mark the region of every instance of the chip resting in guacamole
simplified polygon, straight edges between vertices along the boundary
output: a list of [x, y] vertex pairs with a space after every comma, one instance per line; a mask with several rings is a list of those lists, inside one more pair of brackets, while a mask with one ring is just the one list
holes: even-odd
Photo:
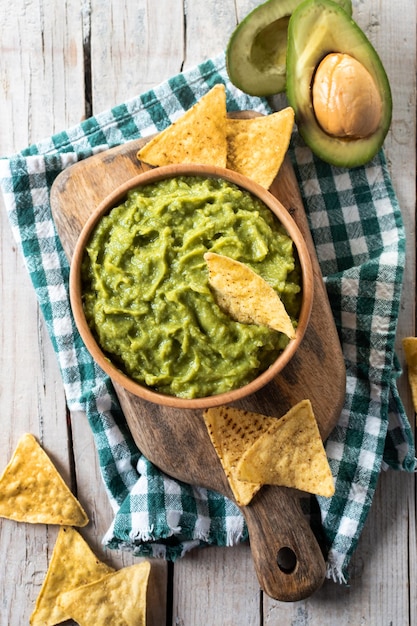
[[97, 224], [88, 243], [82, 266], [83, 302], [87, 320], [97, 341], [112, 363], [134, 380], [161, 393], [186, 398], [220, 394], [248, 383], [273, 362], [289, 341], [285, 335], [262, 325], [237, 322], [220, 309], [211, 290], [204, 254], [209, 251], [230, 257], [248, 265], [276, 290], [296, 328], [301, 302], [301, 274], [293, 242], [271, 211], [251, 194], [224, 180], [194, 176], [182, 176], [148, 184], [129, 192], [126, 201], [114, 209]]

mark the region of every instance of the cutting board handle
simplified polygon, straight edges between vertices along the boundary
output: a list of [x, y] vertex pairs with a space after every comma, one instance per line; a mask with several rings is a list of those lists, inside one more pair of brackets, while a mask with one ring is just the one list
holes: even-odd
[[[322, 552], [306, 518], [302, 511], [297, 494], [291, 490], [279, 487], [265, 486], [258, 492], [250, 505], [241, 508], [248, 527], [251, 550], [259, 582], [263, 590], [271, 597], [277, 600], [290, 602], [304, 599], [320, 588], [324, 580], [326, 568]], [[281, 491], [278, 495], [275, 490]]]

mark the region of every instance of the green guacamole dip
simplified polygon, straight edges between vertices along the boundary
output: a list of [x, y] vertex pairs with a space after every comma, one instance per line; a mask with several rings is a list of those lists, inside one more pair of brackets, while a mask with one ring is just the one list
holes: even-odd
[[83, 301], [87, 320], [99, 344], [112, 363], [134, 380], [164, 394], [190, 398], [219, 394], [246, 384], [267, 368], [288, 343], [286, 336], [266, 327], [235, 322], [217, 306], [208, 284], [208, 270], [202, 255], [209, 250], [244, 262], [271, 284], [280, 295], [296, 327], [300, 309], [301, 275], [292, 240], [268, 208], [249, 193], [220, 179], [182, 176], [146, 185], [129, 192], [125, 202], [114, 209], [97, 224], [88, 243], [82, 265]]

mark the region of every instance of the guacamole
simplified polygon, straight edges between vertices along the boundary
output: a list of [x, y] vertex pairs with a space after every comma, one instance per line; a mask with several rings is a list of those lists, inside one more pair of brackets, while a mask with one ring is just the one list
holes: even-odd
[[221, 179], [195, 176], [183, 176], [152, 183], [130, 191], [124, 203], [116, 207], [97, 224], [87, 245], [82, 267], [83, 303], [88, 323], [99, 344], [112, 363], [134, 380], [164, 394], [193, 398], [222, 393], [248, 383], [272, 363], [287, 344], [287, 336], [265, 327], [233, 321], [216, 303], [208, 283], [208, 270], [202, 255], [208, 251], [231, 257], [248, 265], [276, 289], [296, 327], [301, 301], [301, 273], [292, 240], [270, 210], [248, 192]]

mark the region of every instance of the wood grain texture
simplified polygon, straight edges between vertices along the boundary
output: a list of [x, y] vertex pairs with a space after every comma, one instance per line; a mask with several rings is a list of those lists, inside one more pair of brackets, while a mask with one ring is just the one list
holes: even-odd
[[[129, 0], [91, 0], [84, 5], [88, 6], [87, 21], [89, 28], [87, 41], [91, 56], [91, 103], [94, 111], [98, 112], [109, 108], [151, 88], [168, 77], [181, 71], [186, 53], [185, 40], [186, 20], [184, 14], [184, 2], [180, 0], [172, 0], [156, 4], [151, 2], [133, 2]], [[158, 48], [158, 56], [152, 52]]]
[[[0, 462], [2, 471], [13, 451], [21, 434], [30, 432], [37, 436], [56, 464], [68, 485], [75, 489], [71, 462], [72, 450], [67, 428], [67, 413], [61, 378], [55, 358], [20, 251], [14, 242], [2, 202], [0, 202], [0, 342], [0, 393], [1, 405]], [[2, 121], [0, 133], [0, 154], [11, 153], [48, 134], [54, 129], [79, 121], [83, 115], [84, 103], [76, 97], [77, 85], [82, 88], [84, 81], [83, 73], [70, 62], [70, 57], [82, 49], [77, 11], [72, 11], [69, 5], [61, 2], [55, 13], [47, 11], [45, 15], [35, 6], [19, 0], [11, 10], [7, 3], [0, 3], [0, 114]], [[56, 537], [56, 529], [52, 527], [20, 524], [0, 519], [0, 626], [17, 626], [27, 624], [46, 572]]]
[[203, 623], [202, 607], [210, 607], [206, 615], [206, 623], [211, 625], [234, 626], [263, 626], [262, 611], [262, 596], [255, 571], [249, 546], [246, 544], [227, 548], [212, 547], [202, 550], [195, 550], [175, 564], [173, 582], [175, 592], [173, 600], [172, 619], [171, 626], [190, 626]]
[[[157, 1], [135, 0], [96, 2], [92, 0], [15, 0], [12, 6], [6, 2], [0, 3], [0, 116], [0, 155], [11, 153], [36, 140], [79, 122], [86, 112], [98, 113], [153, 86], [179, 69], [189, 67], [224, 49], [233, 26], [261, 1], [255, 0]], [[174, 564], [168, 599], [173, 608], [167, 611], [168, 624], [179, 626], [276, 626], [287, 623], [296, 626], [332, 626], [337, 623], [367, 626], [413, 625], [417, 623], [415, 592], [417, 588], [415, 518], [415, 477], [389, 471], [381, 475], [376, 497], [362, 537], [352, 561], [351, 586], [343, 587], [328, 580], [312, 598], [290, 604], [274, 601], [260, 593], [248, 546], [196, 550]], [[87, 505], [94, 503], [91, 525], [86, 530], [102, 556], [101, 537], [112, 516], [97, 467], [92, 439], [83, 416], [72, 416], [72, 437], [68, 436], [66, 409], [57, 365], [20, 254], [16, 247], [0, 200], [0, 326], [1, 348], [0, 355], [2, 418], [0, 461], [4, 466], [21, 431], [39, 432], [53, 420], [58, 430], [44, 440], [65, 475], [70, 478]], [[393, 123], [385, 143], [388, 164], [400, 203], [407, 234], [407, 259], [398, 333], [398, 353], [403, 364], [401, 337], [415, 332], [415, 154], [416, 14], [414, 0], [406, 0], [400, 5], [390, 0], [353, 0], [354, 16], [379, 51], [390, 78], [394, 99]], [[27, 624], [54, 545], [54, 529], [21, 525], [0, 519], [0, 626]], [[165, 573], [156, 587], [157, 601], [151, 604], [160, 610], [158, 626], [165, 624]], [[406, 377], [401, 375], [399, 389], [413, 423], [414, 419]], [[103, 556], [118, 567], [132, 557], [112, 552]], [[68, 457], [72, 447], [75, 465], [73, 470]], [[146, 15], [137, 28], [138, 14]], [[215, 23], [216, 33], [209, 32]]]

